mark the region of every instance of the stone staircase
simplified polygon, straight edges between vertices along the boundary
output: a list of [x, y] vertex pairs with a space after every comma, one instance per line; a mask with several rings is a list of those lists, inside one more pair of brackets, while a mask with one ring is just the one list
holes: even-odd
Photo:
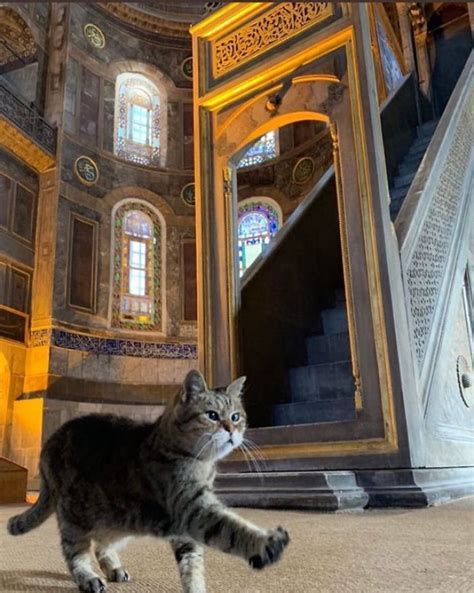
[[391, 203], [390, 204], [390, 211], [392, 222], [396, 219], [411, 184], [422, 160], [436, 128], [438, 121], [432, 120], [417, 127], [417, 137], [411, 146], [398, 168], [398, 174], [393, 181], [393, 185], [390, 190]]
[[289, 371], [290, 402], [273, 406], [273, 426], [351, 420], [355, 418], [354, 387], [351, 362], [346, 308], [343, 293], [337, 293], [335, 307], [321, 311], [323, 334], [311, 336], [306, 339], [307, 365], [293, 368]]

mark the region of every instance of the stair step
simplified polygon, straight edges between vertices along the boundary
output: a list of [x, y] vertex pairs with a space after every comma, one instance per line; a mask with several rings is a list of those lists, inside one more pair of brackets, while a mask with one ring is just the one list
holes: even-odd
[[303, 424], [323, 422], [349, 421], [355, 419], [355, 410], [354, 397], [348, 397], [331, 401], [293, 403], [281, 404], [272, 407], [273, 426], [277, 426]]
[[309, 401], [328, 399], [334, 399], [351, 396], [354, 392], [354, 381], [352, 375], [352, 363], [347, 359], [346, 361], [307, 365], [290, 369], [289, 374], [291, 401], [294, 402]]
[[408, 157], [413, 157], [417, 156], [424, 155], [429, 144], [429, 140], [424, 140], [422, 141], [418, 140], [411, 146], [408, 152]]
[[398, 177], [406, 176], [411, 174], [414, 177], [416, 174], [422, 159], [423, 158], [417, 158], [417, 159], [407, 163], [403, 162], [398, 169]]
[[397, 188], [406, 186], [410, 186], [416, 173], [416, 171], [412, 172], [411, 172], [404, 175], [398, 175], [394, 180], [394, 187]]
[[398, 201], [396, 200], [403, 200], [406, 195], [408, 191], [410, 186], [406, 184], [406, 186], [398, 188], [392, 189], [390, 192], [391, 203]]
[[415, 155], [407, 155], [400, 166], [406, 167], [410, 167], [414, 166], [418, 170], [419, 166], [423, 159], [425, 152], [421, 153], [419, 153]]
[[423, 124], [417, 127], [417, 134], [419, 138], [428, 137], [432, 137], [436, 129], [438, 122], [438, 120], [431, 120], [433, 121], [426, 122]]
[[337, 334], [316, 336], [307, 337], [306, 343], [308, 362], [310, 365], [342, 361], [350, 359], [350, 353], [349, 336], [347, 332]]
[[328, 335], [346, 332], [348, 327], [346, 308], [345, 305], [330, 309], [326, 309], [321, 312], [321, 317], [323, 329], [323, 334]]

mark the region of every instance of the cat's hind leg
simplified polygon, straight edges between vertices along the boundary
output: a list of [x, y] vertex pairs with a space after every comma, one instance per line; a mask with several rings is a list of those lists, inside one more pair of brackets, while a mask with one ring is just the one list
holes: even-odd
[[202, 546], [198, 544], [191, 539], [185, 538], [172, 538], [171, 544], [178, 566], [181, 581], [183, 589], [183, 593], [206, 593], [204, 574], [204, 567], [203, 550]]
[[106, 591], [106, 585], [104, 581], [97, 572], [94, 566], [94, 557], [92, 551], [92, 542], [90, 536], [78, 528], [61, 521], [60, 527], [62, 551], [68, 567], [74, 580], [82, 592], [93, 593], [102, 593]]
[[118, 553], [119, 550], [124, 548], [127, 543], [132, 539], [131, 537], [111, 538], [103, 537], [97, 539], [97, 543], [95, 553], [100, 566], [109, 581], [114, 582], [128, 582], [130, 579], [130, 575], [123, 567], [120, 559]]

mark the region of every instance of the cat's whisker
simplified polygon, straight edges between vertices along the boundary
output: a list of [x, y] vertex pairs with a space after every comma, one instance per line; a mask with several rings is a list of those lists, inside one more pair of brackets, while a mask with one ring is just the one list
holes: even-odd
[[248, 454], [247, 453], [245, 449], [241, 444], [238, 448], [241, 450], [243, 454], [247, 465], [251, 473], [253, 470], [253, 468], [249, 460]]
[[243, 442], [241, 446], [243, 451], [246, 451], [247, 454], [254, 465], [254, 470], [255, 472], [263, 482], [264, 478], [264, 475], [257, 460], [253, 454], [248, 446]]
[[266, 459], [267, 461], [267, 459], [263, 452], [263, 450], [255, 443], [251, 440], [245, 437], [244, 442], [248, 448], [252, 451], [253, 455], [259, 460], [265, 470], [267, 469]]

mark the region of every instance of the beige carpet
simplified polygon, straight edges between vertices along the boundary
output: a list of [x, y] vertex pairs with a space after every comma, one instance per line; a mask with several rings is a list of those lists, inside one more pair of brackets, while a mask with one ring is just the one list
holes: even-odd
[[[465, 499], [454, 503], [430, 509], [370, 511], [355, 513], [328, 514], [250, 510], [239, 510], [242, 515], [264, 526], [284, 525], [293, 539], [281, 563], [262, 572], [253, 572], [243, 561], [212, 551], [207, 552], [207, 571], [208, 593], [379, 593], [430, 592], [451, 593], [474, 592], [474, 499]], [[29, 534], [14, 538], [5, 532], [6, 519], [19, 510], [18, 506], [2, 506], [0, 510], [0, 591], [11, 592], [59, 593], [76, 590], [65, 570], [59, 548], [55, 518]], [[180, 589], [173, 557], [166, 543], [144, 538], [133, 541], [121, 555], [134, 580], [130, 583], [110, 585], [109, 592], [179, 593]]]

